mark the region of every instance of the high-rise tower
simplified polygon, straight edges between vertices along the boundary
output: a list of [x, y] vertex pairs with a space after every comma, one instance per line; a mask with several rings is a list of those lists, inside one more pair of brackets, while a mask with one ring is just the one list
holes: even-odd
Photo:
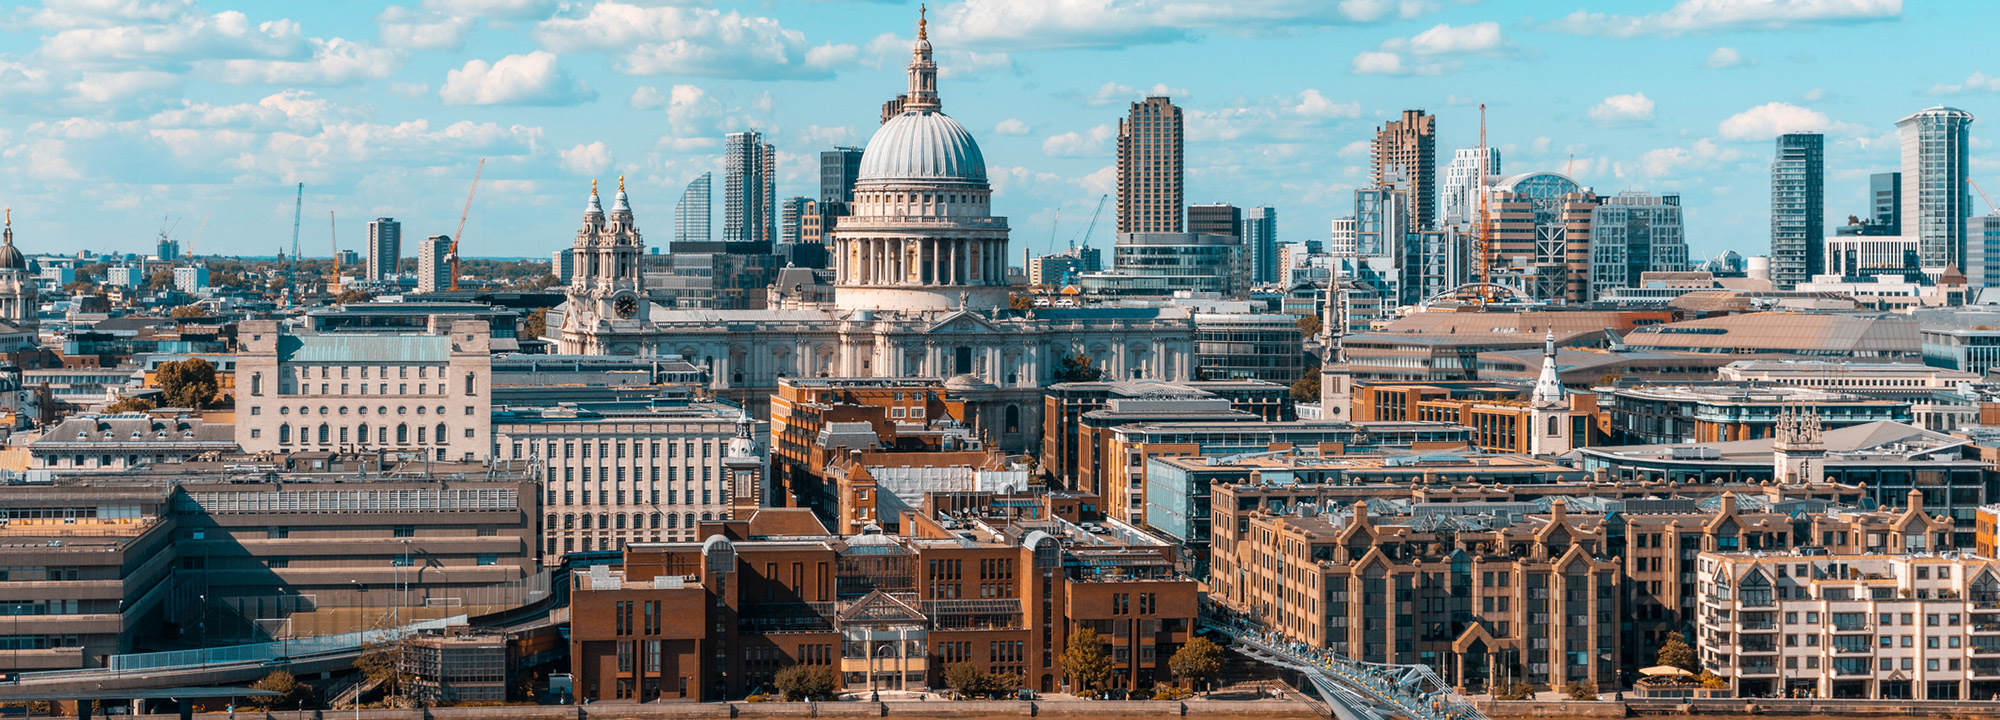
[[1967, 218], [1973, 213], [1967, 183], [1969, 159], [1969, 125], [1975, 118], [1967, 111], [1940, 106], [1922, 110], [1898, 121], [1902, 151], [1902, 201], [1901, 224], [1904, 237], [1916, 237], [1922, 270], [1935, 279], [1949, 267], [1964, 267]]
[[776, 199], [775, 194], [775, 153], [773, 145], [763, 142], [760, 134], [754, 131], [728, 134], [725, 149], [725, 188], [723, 242], [732, 244], [731, 252], [769, 254], [777, 232], [775, 224]]
[[708, 243], [713, 241], [712, 224], [711, 173], [705, 173], [688, 184], [675, 211], [675, 231], [670, 251], [683, 252], [689, 250], [685, 243]]
[[1824, 136], [1818, 133], [1789, 133], [1776, 137], [1776, 150], [1771, 171], [1771, 281], [1777, 290], [1790, 290], [1825, 270], [1824, 247]]
[[400, 223], [391, 218], [384, 217], [368, 222], [368, 249], [369, 255], [365, 279], [369, 283], [380, 283], [397, 272], [397, 268], [400, 257]]
[[1376, 187], [1396, 187], [1395, 178], [1400, 177], [1407, 185], [1409, 228], [1416, 229], [1434, 225], [1436, 217], [1435, 145], [1436, 136], [1435, 118], [1420, 110], [1404, 110], [1399, 119], [1387, 122], [1376, 132], [1372, 152], [1372, 176]]
[[1272, 206], [1260, 206], [1243, 211], [1241, 235], [1244, 241], [1253, 279], [1256, 283], [1272, 283], [1279, 282], [1276, 234], [1277, 212]]
[[1132, 104], [1127, 118], [1120, 121], [1118, 158], [1119, 232], [1183, 232], [1183, 111], [1164, 96], [1154, 96]]
[[[1466, 226], [1478, 221], [1478, 193], [1483, 185], [1479, 176], [1481, 171], [1480, 152], [1478, 148], [1457, 149], [1453, 159], [1448, 165], [1440, 189], [1441, 220], [1445, 225]], [[1496, 177], [1502, 175], [1500, 148], [1488, 147], [1485, 172], [1488, 177]]]
[[820, 153], [820, 187], [819, 202], [824, 203], [840, 203], [844, 205], [852, 202], [855, 183], [858, 177], [863, 149], [851, 147], [837, 147]]

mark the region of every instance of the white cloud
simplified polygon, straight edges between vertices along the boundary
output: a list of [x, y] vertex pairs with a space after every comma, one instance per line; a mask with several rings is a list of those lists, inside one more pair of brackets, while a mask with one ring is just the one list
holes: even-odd
[[666, 106], [669, 100], [667, 96], [656, 88], [648, 85], [641, 85], [635, 89], [628, 102], [629, 106], [637, 110], [655, 110]]
[[1031, 132], [1030, 126], [1022, 120], [1015, 118], [1009, 118], [999, 122], [994, 129], [994, 134], [1006, 136], [1017, 136], [1026, 135]]
[[1163, 83], [1157, 83], [1149, 89], [1143, 90], [1115, 82], [1106, 82], [1084, 102], [1090, 105], [1099, 106], [1119, 103], [1140, 101], [1153, 96], [1179, 97], [1184, 99], [1190, 92], [1185, 88], [1170, 87]]
[[184, 80], [180, 76], [170, 73], [150, 71], [85, 73], [69, 87], [80, 100], [97, 103], [110, 103], [125, 100], [138, 95], [179, 88]]
[[815, 79], [831, 77], [835, 68], [855, 61], [860, 51], [852, 45], [829, 44], [811, 47], [802, 32], [782, 27], [777, 20], [706, 8], [646, 7], [616, 2], [603, 2], [593, 6], [581, 17], [555, 17], [536, 24], [535, 35], [544, 47], [559, 53], [612, 51], [619, 54], [618, 69], [630, 75], [681, 75], [744, 78], [795, 78]]
[[548, 17], [558, 6], [557, 0], [424, 0], [424, 7], [462, 17], [484, 17], [513, 20], [539, 19]]
[[1293, 106], [1292, 112], [1304, 117], [1319, 118], [1358, 118], [1361, 114], [1361, 106], [1356, 100], [1345, 103], [1335, 103], [1323, 96], [1318, 90], [1310, 88], [1299, 93], [1297, 105]]
[[1577, 11], [1551, 24], [1551, 29], [1579, 34], [1630, 37], [1648, 35], [1671, 36], [1689, 33], [1737, 30], [1764, 30], [1798, 28], [1837, 23], [1855, 23], [1895, 19], [1901, 15], [1903, 0], [1682, 0], [1663, 12], [1635, 16]]
[[1382, 42], [1376, 50], [1359, 52], [1351, 61], [1351, 72], [1358, 75], [1380, 74], [1385, 75], [1439, 75], [1457, 69], [1462, 62], [1452, 56], [1469, 55], [1501, 57], [1519, 54], [1518, 48], [1504, 38], [1497, 22], [1482, 22], [1459, 26], [1439, 24], [1408, 38], [1391, 38]]
[[1955, 84], [1940, 83], [1931, 87], [1928, 92], [1937, 95], [1977, 92], [2000, 92], [2000, 77], [1990, 76], [1982, 72], [1975, 71], [1964, 82]]
[[1112, 125], [1097, 125], [1084, 133], [1073, 131], [1049, 137], [1043, 143], [1043, 152], [1050, 157], [1073, 157], [1102, 156], [1112, 153], [1112, 139], [1116, 137], [1116, 131]]
[[[1745, 159], [1748, 155], [1740, 150], [1721, 146], [1709, 139], [1701, 139], [1686, 148], [1676, 147], [1655, 149], [1641, 155], [1635, 164], [1634, 171], [1646, 177], [1665, 177], [1682, 175], [1690, 171], [1708, 170], [1723, 164]], [[1625, 168], [1619, 168], [1616, 172], [1621, 176], [1627, 174]]]
[[560, 68], [556, 54], [546, 51], [537, 51], [522, 55], [510, 55], [490, 64], [483, 60], [473, 59], [457, 70], [450, 71], [438, 95], [447, 105], [572, 105], [596, 99], [595, 91]]
[[587, 144], [579, 144], [570, 149], [559, 152], [562, 167], [572, 173], [581, 176], [594, 176], [604, 173], [611, 165], [613, 160], [604, 142], [598, 141]]
[[1782, 134], [1800, 132], [1816, 132], [1851, 135], [1866, 130], [1854, 125], [1832, 121], [1824, 113], [1783, 102], [1772, 102], [1745, 110], [1724, 120], [1718, 126], [1718, 133], [1723, 139], [1749, 141], [1770, 139]]
[[709, 96], [702, 88], [692, 85], [675, 85], [670, 89], [667, 112], [671, 129], [676, 136], [687, 137], [713, 135], [717, 129], [713, 122], [727, 113], [719, 101]]
[[1740, 51], [1730, 47], [1717, 47], [1707, 58], [1704, 62], [1704, 67], [1712, 69], [1720, 69], [1743, 66], [1755, 65], [1758, 60], [1743, 55]]
[[[71, 26], [45, 38], [36, 54], [56, 62], [102, 67], [125, 65], [154, 65], [151, 70], [173, 69], [191, 61], [243, 58], [286, 58], [302, 53], [305, 47], [297, 24], [283, 19], [253, 24], [242, 12], [226, 11], [207, 16], [191, 12], [191, 3], [182, 6], [178, 12], [152, 11], [136, 15], [153, 21], [133, 21], [129, 24], [91, 23]], [[71, 17], [55, 22], [85, 22]]]
[[385, 47], [421, 50], [461, 50], [472, 23], [471, 18], [437, 11], [420, 12], [392, 4], [375, 18], [380, 30], [381, 44]]
[[1603, 101], [1588, 111], [1588, 118], [1601, 125], [1616, 125], [1637, 124], [1651, 121], [1655, 116], [1656, 102], [1640, 93], [1607, 96]]
[[220, 80], [233, 84], [303, 85], [344, 85], [387, 77], [401, 67], [402, 57], [399, 52], [358, 43], [339, 38], [328, 40], [314, 39], [310, 41], [314, 48], [311, 59], [298, 61], [246, 59], [228, 60], [221, 63], [219, 74]]
[[202, 103], [185, 103], [183, 107], [157, 113], [146, 119], [146, 126], [156, 129], [229, 129], [263, 131], [317, 132], [328, 121], [348, 118], [348, 112], [307, 90], [287, 90], [266, 97], [253, 104], [213, 105]]
[[1372, 157], [1373, 145], [1369, 140], [1355, 140], [1345, 145], [1336, 153], [1338, 157], [1351, 160], [1367, 159]]
[[430, 86], [426, 83], [392, 82], [388, 85], [389, 92], [397, 96], [409, 100], [416, 100], [429, 94]]
[[1197, 31], [1253, 32], [1369, 23], [1416, 17], [1434, 10], [1442, 3], [1432, 0], [1236, 0], [1229, 2], [1190, 2], [1186, 0], [969, 0], [941, 8], [931, 29], [941, 41], [973, 47], [1004, 47], [1011, 49], [1113, 47], [1187, 40]]

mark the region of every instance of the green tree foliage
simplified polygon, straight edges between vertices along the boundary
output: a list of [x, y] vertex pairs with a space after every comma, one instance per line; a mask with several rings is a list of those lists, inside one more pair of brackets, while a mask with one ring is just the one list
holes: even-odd
[[1297, 327], [1301, 330], [1304, 335], [1310, 337], [1319, 335], [1323, 329], [1323, 322], [1319, 316], [1315, 315], [1306, 315], [1300, 317], [1296, 322]]
[[1219, 676], [1222, 668], [1223, 653], [1220, 647], [1206, 638], [1198, 636], [1183, 646], [1170, 658], [1169, 667], [1174, 676], [1191, 687], [1199, 687]]
[[367, 644], [354, 662], [354, 667], [361, 672], [367, 682], [374, 683], [385, 695], [400, 696], [409, 678], [404, 674], [401, 661], [403, 650], [402, 644], [394, 642], [377, 642]]
[[200, 358], [190, 358], [182, 361], [163, 363], [157, 368], [157, 380], [162, 390], [163, 398], [171, 407], [199, 409], [213, 402], [219, 390], [215, 366], [207, 360]]
[[1095, 366], [1095, 360], [1088, 355], [1078, 352], [1062, 358], [1056, 371], [1055, 378], [1057, 382], [1092, 382], [1102, 379], [1103, 371]]
[[1565, 689], [1567, 695], [1571, 700], [1580, 701], [1594, 701], [1599, 699], [1595, 685], [1581, 681], [1577, 681], [1569, 684]]
[[152, 291], [158, 291], [170, 289], [174, 287], [174, 280], [172, 271], [163, 270], [154, 272], [147, 277], [145, 288]]
[[283, 670], [275, 670], [251, 685], [253, 689], [277, 692], [278, 696], [261, 696], [250, 698], [246, 703], [256, 707], [272, 710], [291, 709], [302, 709], [311, 702], [315, 693], [312, 687], [300, 681], [290, 672]]
[[1295, 401], [1304, 402], [1317, 402], [1321, 393], [1321, 374], [1319, 366], [1311, 366], [1306, 370], [1305, 374], [1292, 384], [1290, 392], [1291, 396]]
[[1656, 657], [1656, 665], [1676, 667], [1694, 674], [1700, 670], [1698, 657], [1694, 649], [1688, 645], [1684, 636], [1677, 632], [1670, 636], [1660, 648]]
[[1111, 673], [1111, 661], [1105, 650], [1104, 642], [1097, 632], [1089, 628], [1083, 628], [1070, 635], [1060, 659], [1061, 670], [1070, 677], [1074, 692], [1081, 694], [1102, 690]]
[[170, 312], [170, 317], [180, 319], [202, 318], [207, 316], [207, 312], [198, 305], [189, 304], [176, 307]]
[[1728, 681], [1707, 670], [1703, 670], [1697, 677], [1698, 681], [1704, 689], [1727, 689], [1729, 685]]
[[986, 673], [975, 664], [965, 660], [947, 667], [945, 675], [945, 684], [965, 697], [986, 698], [1003, 697], [1011, 693], [1020, 686], [1019, 676], [997, 673]]
[[547, 308], [537, 308], [524, 317], [519, 335], [524, 338], [533, 339], [540, 339], [546, 331]]
[[359, 303], [363, 303], [371, 301], [375, 299], [375, 295], [368, 291], [357, 289], [347, 289], [335, 296], [333, 300], [334, 304]]
[[1522, 681], [1503, 681], [1494, 684], [1491, 695], [1497, 700], [1526, 700], [1533, 697], [1533, 688]]
[[800, 701], [831, 698], [840, 690], [839, 680], [830, 668], [793, 665], [780, 670], [774, 678], [774, 684], [785, 696], [787, 700]]
[[102, 295], [102, 290], [98, 285], [90, 280], [79, 279], [62, 286], [62, 292], [67, 295], [73, 296]]
[[152, 410], [156, 407], [154, 402], [146, 398], [122, 396], [105, 407], [105, 412], [115, 414], [119, 413], [144, 412]]

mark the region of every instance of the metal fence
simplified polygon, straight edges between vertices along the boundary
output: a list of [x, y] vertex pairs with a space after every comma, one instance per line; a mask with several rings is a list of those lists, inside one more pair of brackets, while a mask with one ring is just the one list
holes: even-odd
[[109, 657], [105, 668], [26, 672], [19, 674], [24, 681], [166, 669], [274, 661], [322, 654], [354, 652], [368, 644], [390, 641], [414, 631], [443, 628], [466, 623], [467, 615], [411, 623], [400, 628], [376, 630], [213, 648], [115, 655]]

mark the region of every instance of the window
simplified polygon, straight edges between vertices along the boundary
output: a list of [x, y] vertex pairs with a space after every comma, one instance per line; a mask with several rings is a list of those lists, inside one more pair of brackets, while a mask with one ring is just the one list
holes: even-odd
[[482, 553], [477, 555], [477, 565], [486, 566], [497, 565], [497, 554], [491, 553]]
[[400, 526], [395, 526], [393, 530], [393, 537], [400, 538], [408, 538], [414, 536], [414, 526], [402, 525]]

